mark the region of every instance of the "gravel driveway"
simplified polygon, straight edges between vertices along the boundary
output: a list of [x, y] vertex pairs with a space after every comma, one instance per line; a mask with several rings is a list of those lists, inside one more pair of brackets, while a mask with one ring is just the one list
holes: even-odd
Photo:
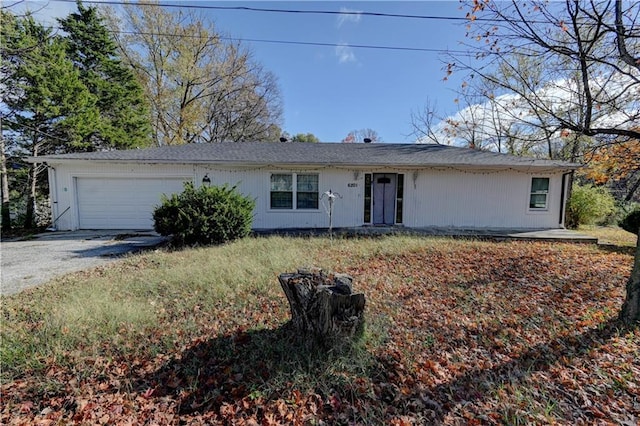
[[24, 289], [42, 284], [57, 276], [108, 263], [125, 254], [155, 247], [165, 242], [166, 238], [149, 231], [102, 231], [91, 231], [55, 232], [39, 234], [28, 240], [4, 241], [0, 243], [0, 275], [1, 279], [0, 294], [4, 296], [20, 292]]

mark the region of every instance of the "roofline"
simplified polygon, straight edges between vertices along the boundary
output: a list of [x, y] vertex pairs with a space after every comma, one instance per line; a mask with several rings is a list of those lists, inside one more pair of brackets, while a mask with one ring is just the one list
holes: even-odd
[[382, 164], [349, 162], [339, 163], [334, 162], [328, 163], [296, 163], [280, 162], [268, 163], [260, 161], [251, 162], [245, 161], [180, 160], [146, 159], [142, 160], [136, 159], [85, 159], [42, 156], [35, 157], [29, 156], [24, 159], [30, 163], [42, 163], [67, 164], [83, 162], [110, 164], [167, 164], [186, 165], [195, 164], [199, 165], [261, 167], [289, 167], [294, 168], [315, 167], [338, 168], [350, 167], [361, 168], [395, 168], [409, 170], [448, 168], [457, 168], [491, 170], [507, 169], [528, 170], [532, 169], [575, 170], [585, 165], [581, 164], [565, 162], [557, 164], [532, 164], [539, 159], [531, 159], [531, 164], [489, 165], [470, 163], [427, 163], [418, 165], [406, 164]]

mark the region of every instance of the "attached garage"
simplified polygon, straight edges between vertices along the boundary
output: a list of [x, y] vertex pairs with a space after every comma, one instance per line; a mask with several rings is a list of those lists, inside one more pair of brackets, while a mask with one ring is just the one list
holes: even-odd
[[160, 204], [162, 194], [168, 195], [182, 191], [185, 179], [179, 178], [134, 178], [92, 177], [76, 177], [75, 182], [79, 225], [79, 229], [153, 229], [153, 222], [152, 213], [155, 207]]

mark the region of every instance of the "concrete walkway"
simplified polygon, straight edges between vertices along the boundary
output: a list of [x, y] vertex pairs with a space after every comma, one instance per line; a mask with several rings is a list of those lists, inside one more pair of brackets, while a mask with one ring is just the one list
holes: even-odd
[[425, 229], [419, 231], [429, 235], [445, 235], [455, 237], [461, 237], [480, 238], [502, 240], [517, 240], [548, 241], [578, 243], [588, 243], [597, 244], [598, 238], [572, 230], [564, 229], [540, 229], [536, 230], [526, 229], [461, 229], [436, 228]]
[[578, 243], [587, 243], [598, 244], [598, 238], [572, 230], [562, 229], [549, 229], [551, 230], [527, 231], [517, 231], [507, 234], [507, 238], [516, 239], [533, 240], [554, 241], [558, 241]]

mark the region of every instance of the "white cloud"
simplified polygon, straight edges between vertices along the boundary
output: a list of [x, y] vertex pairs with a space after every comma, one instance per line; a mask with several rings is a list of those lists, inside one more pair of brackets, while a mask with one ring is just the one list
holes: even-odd
[[[575, 121], [582, 111], [582, 92], [576, 82], [568, 79], [558, 79], [547, 83], [535, 93], [535, 97], [542, 103], [548, 106], [549, 111], [539, 110], [537, 115], [525, 99], [515, 94], [503, 94], [488, 102], [469, 105], [435, 125], [432, 130], [439, 143], [466, 146], [471, 138], [481, 143], [484, 148], [495, 149], [496, 142], [508, 134], [515, 136], [518, 142], [532, 144], [547, 137], [543, 131], [548, 119], [554, 130], [559, 121], [551, 115], [561, 116]], [[637, 123], [640, 112], [640, 105], [637, 100], [639, 92], [636, 77], [615, 72], [610, 75], [592, 79], [591, 84], [595, 107], [592, 113], [592, 127], [606, 127], [629, 128]], [[417, 138], [416, 143], [431, 143], [430, 139], [426, 137]], [[561, 133], [557, 130], [551, 137], [559, 138]]]
[[340, 64], [341, 63], [356, 62], [356, 57], [353, 50], [348, 44], [344, 43], [340, 43], [335, 49], [335, 53], [338, 58]]
[[340, 27], [347, 22], [351, 22], [358, 23], [360, 20], [362, 11], [354, 10], [343, 7], [341, 7], [340, 12], [337, 18], [337, 26]]

